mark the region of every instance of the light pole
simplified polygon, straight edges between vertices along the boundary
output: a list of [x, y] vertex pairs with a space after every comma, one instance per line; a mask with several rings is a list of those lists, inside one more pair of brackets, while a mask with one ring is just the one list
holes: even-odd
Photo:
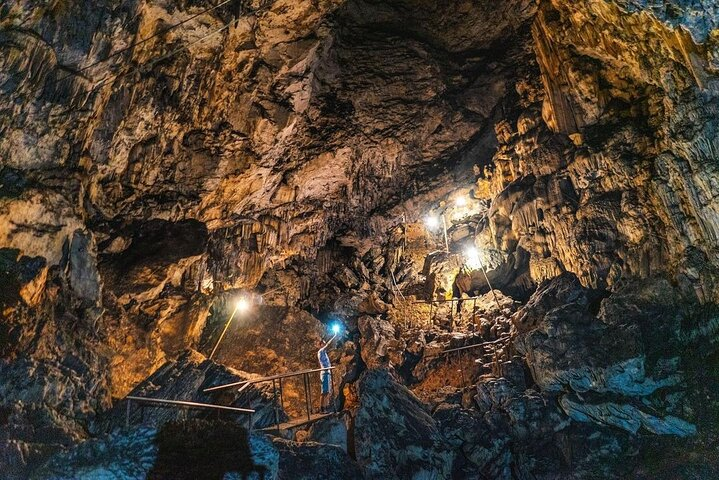
[[238, 311], [238, 309], [241, 313], [247, 311], [250, 307], [250, 302], [246, 298], [242, 297], [236, 301], [235, 306], [232, 313], [228, 319], [221, 334], [208, 358], [212, 359], [215, 353], [227, 331], [231, 322]]
[[[437, 217], [431, 215], [425, 218], [425, 224], [429, 229], [434, 231], [439, 225], [439, 221]], [[446, 219], [444, 213], [440, 215], [443, 229], [444, 240], [445, 246], [445, 251], [449, 254], [448, 240]]]
[[502, 309], [500, 304], [488, 277], [487, 273], [479, 254], [477, 248], [472, 246], [473, 247], [468, 247], [465, 251], [465, 255], [471, 268], [473, 263], [480, 268], [483, 273], [488, 286], [491, 292], [499, 310], [501, 311]]

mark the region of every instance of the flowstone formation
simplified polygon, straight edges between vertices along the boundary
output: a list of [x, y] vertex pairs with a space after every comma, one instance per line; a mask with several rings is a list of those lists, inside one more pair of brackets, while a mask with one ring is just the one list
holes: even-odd
[[[717, 146], [719, 8], [712, 1], [546, 0], [407, 0], [55, 1], [21, 0], [0, 5], [0, 473], [6, 479], [196, 478], [193, 464], [206, 464], [213, 478], [541, 478], [716, 478], [719, 474], [719, 220]], [[292, 377], [279, 384], [261, 380], [317, 367], [317, 345], [331, 336], [329, 325], [342, 326], [331, 348], [333, 413], [306, 424], [290, 423], [319, 409], [319, 375]], [[127, 395], [253, 409], [252, 418], [243, 414], [132, 403]]]

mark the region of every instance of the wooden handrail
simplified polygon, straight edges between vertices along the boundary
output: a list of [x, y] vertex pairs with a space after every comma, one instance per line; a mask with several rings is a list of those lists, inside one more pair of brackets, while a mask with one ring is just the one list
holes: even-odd
[[506, 340], [506, 338], [499, 338], [499, 339], [491, 341], [484, 342], [451, 349], [444, 350], [433, 355], [426, 356], [426, 358], [432, 358], [440, 356], [444, 354], [470, 349], [482, 346], [490, 345], [494, 344], [499, 343]]
[[411, 303], [415, 304], [428, 304], [447, 303], [451, 303], [461, 301], [466, 301], [479, 299], [484, 297], [482, 296], [476, 296], [472, 297], [459, 298], [455, 297], [449, 299], [425, 300], [418, 300]]
[[480, 344], [475, 344], [456, 348], [444, 350], [433, 355], [427, 355], [426, 358], [432, 358], [441, 356], [445, 354], [454, 352], [459, 351], [471, 349], [479, 347], [486, 345], [485, 343], [478, 343]]
[[129, 428], [130, 424], [131, 405], [133, 401], [140, 403], [154, 403], [163, 406], [173, 406], [189, 408], [201, 408], [236, 412], [250, 415], [248, 422], [248, 430], [252, 431], [254, 409], [250, 409], [203, 403], [186, 401], [133, 396], [126, 396], [124, 400], [127, 400], [126, 408], [125, 421], [126, 428]]
[[149, 403], [158, 403], [167, 405], [171, 405], [194, 408], [206, 408], [211, 409], [226, 410], [245, 413], [255, 413], [255, 409], [250, 409], [220, 405], [177, 400], [161, 399], [146, 397], [128, 396], [124, 399], [133, 401]]
[[323, 368], [311, 369], [281, 374], [271, 375], [273, 376], [261, 377], [256, 379], [246, 380], [207, 388], [203, 390], [204, 394], [210, 392], [242, 385], [259, 383], [281, 379], [313, 373], [335, 369], [335, 366]]

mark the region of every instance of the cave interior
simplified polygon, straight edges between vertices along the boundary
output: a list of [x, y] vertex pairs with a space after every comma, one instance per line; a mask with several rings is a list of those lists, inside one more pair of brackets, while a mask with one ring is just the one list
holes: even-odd
[[[0, 476], [3, 480], [184, 479], [552, 479], [719, 479], [719, 6], [712, 0], [213, 0], [18, 0], [0, 4]], [[325, 343], [331, 374], [317, 353]]]

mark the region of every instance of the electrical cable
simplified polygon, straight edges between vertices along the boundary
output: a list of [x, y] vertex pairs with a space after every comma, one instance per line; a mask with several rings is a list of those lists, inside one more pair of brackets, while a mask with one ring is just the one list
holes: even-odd
[[235, 0], [225, 0], [220, 3], [210, 7], [198, 13], [192, 15], [186, 19], [162, 29], [147, 37], [115, 52], [102, 59], [96, 61], [91, 64], [74, 71], [74, 72], [65, 76], [55, 80], [46, 86], [50, 86], [61, 81], [79, 74], [87, 70], [105, 62], [130, 50], [145, 43], [158, 36], [169, 32], [176, 28], [185, 24], [204, 14], [212, 11]]
[[113, 80], [124, 77], [131, 74], [141, 72], [148, 67], [152, 67], [159, 62], [190, 48], [195, 45], [229, 28], [236, 20], [233, 19], [228, 23], [204, 36], [188, 44], [182, 46], [150, 61], [126, 72], [107, 76], [101, 80], [87, 93], [90, 95], [96, 91], [110, 80]]

